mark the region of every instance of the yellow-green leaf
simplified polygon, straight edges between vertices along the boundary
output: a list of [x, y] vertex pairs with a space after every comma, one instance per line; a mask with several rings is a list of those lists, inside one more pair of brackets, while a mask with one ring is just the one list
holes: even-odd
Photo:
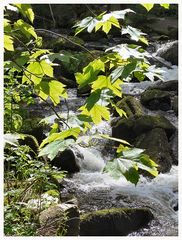
[[53, 133], [45, 139], [43, 141], [40, 146], [41, 149], [45, 144], [50, 143], [57, 140], [62, 140], [67, 138], [71, 136], [77, 138], [80, 132], [80, 128], [78, 127], [74, 127], [76, 128], [71, 128], [67, 130], [63, 131], [59, 133]]
[[28, 18], [31, 22], [32, 24], [34, 20], [34, 13], [32, 9], [30, 4], [15, 4], [15, 5], [22, 14], [24, 16]]
[[161, 4], [159, 5], [166, 9], [169, 9], [170, 5], [171, 4]]
[[42, 68], [43, 73], [48, 76], [51, 77], [53, 77], [53, 67], [44, 60], [43, 59], [40, 63], [40, 65]]
[[25, 22], [21, 19], [20, 18], [17, 22], [16, 21], [14, 25], [15, 29], [16, 30], [20, 30], [29, 40], [32, 35], [35, 39], [37, 39], [37, 35], [33, 27], [29, 24]]
[[13, 38], [12, 37], [8, 35], [4, 35], [4, 48], [9, 51], [14, 51], [13, 40]]
[[154, 4], [140, 4], [148, 11], [149, 11], [153, 8]]

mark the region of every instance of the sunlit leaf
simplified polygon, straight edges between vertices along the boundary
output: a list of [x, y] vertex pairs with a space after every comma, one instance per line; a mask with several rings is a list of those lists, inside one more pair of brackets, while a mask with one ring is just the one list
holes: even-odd
[[15, 22], [14, 26], [16, 30], [20, 30], [28, 39], [30, 39], [32, 35], [35, 39], [37, 39], [37, 35], [33, 27], [29, 24], [25, 22], [21, 19], [20, 19], [16, 22]]
[[24, 16], [28, 18], [31, 22], [32, 24], [34, 20], [34, 13], [32, 9], [30, 4], [15, 4], [15, 5], [22, 14]]
[[144, 38], [146, 40], [143, 36], [143, 35], [147, 35], [145, 33], [141, 32], [142, 31], [138, 29], [130, 26], [129, 25], [127, 26], [122, 28], [122, 34], [129, 34], [131, 39], [135, 41], [143, 40], [144, 42]]
[[149, 11], [153, 8], [154, 4], [140, 4], [148, 11]]
[[51, 160], [53, 160], [56, 156], [58, 153], [63, 151], [76, 141], [72, 140], [74, 139], [68, 139], [64, 140], [58, 140], [50, 143], [40, 150], [38, 157], [47, 155], [47, 157]]
[[13, 40], [14, 39], [10, 36], [5, 34], [4, 37], [4, 48], [9, 51], [14, 51]]
[[161, 4], [159, 5], [166, 9], [169, 9], [170, 5], [171, 4], [169, 4], [165, 3], [167, 4]]
[[80, 128], [78, 127], [74, 127], [76, 128], [71, 128], [67, 130], [57, 133], [53, 133], [45, 139], [43, 141], [40, 146], [41, 149], [45, 144], [50, 143], [54, 141], [62, 139], [60, 140], [62, 140], [72, 136], [73, 137], [77, 138], [80, 132]]

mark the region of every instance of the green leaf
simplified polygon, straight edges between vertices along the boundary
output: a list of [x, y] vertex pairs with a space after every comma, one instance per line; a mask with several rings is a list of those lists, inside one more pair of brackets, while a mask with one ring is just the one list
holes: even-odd
[[32, 81], [35, 85], [38, 85], [41, 81], [44, 75], [43, 70], [39, 62], [31, 62], [27, 67], [25, 71], [22, 79], [22, 83], [28, 82]]
[[84, 19], [79, 22], [72, 27], [77, 27], [76, 30], [75, 36], [76, 35], [81, 32], [85, 29], [87, 29], [87, 30], [89, 33], [92, 32], [92, 31], [96, 25], [98, 20], [92, 17], [88, 17]]
[[121, 78], [126, 80], [129, 75], [131, 75], [136, 68], [137, 64], [137, 60], [136, 59], [132, 59], [134, 60], [125, 66], [121, 75]]
[[9, 20], [4, 18], [4, 32], [7, 32], [5, 33], [9, 32], [8, 33], [11, 32], [12, 28], [11, 30], [11, 25]]
[[135, 41], [140, 41], [138, 40], [142, 39], [142, 35], [146, 35], [146, 34], [142, 32], [138, 29], [130, 26], [129, 25], [127, 26], [122, 28], [122, 34], [129, 34], [131, 39]]
[[155, 79], [156, 76], [158, 79], [164, 80], [162, 76], [162, 74], [164, 71], [162, 69], [158, 68], [155, 67], [155, 65], [151, 65], [153, 66], [148, 67], [147, 71], [142, 73], [152, 81], [156, 80]]
[[97, 102], [99, 101], [101, 93], [101, 90], [99, 89], [95, 90], [97, 91], [92, 92], [90, 96], [87, 98], [86, 103], [86, 107], [89, 112], [96, 103]]
[[120, 139], [112, 137], [108, 136], [110, 135], [100, 134], [99, 136], [103, 138], [104, 138], [115, 141], [119, 142], [123, 144], [131, 146], [130, 143], [127, 142], [127, 141]]
[[56, 156], [58, 153], [63, 151], [76, 141], [72, 140], [74, 139], [68, 139], [64, 140], [58, 140], [50, 143], [40, 150], [38, 157], [47, 155], [47, 157], [51, 160], [53, 160]]
[[107, 107], [96, 104], [95, 104], [90, 111], [87, 110], [85, 106], [83, 106], [78, 110], [82, 110], [82, 113], [80, 114], [90, 116], [95, 124], [99, 124], [102, 120], [103, 117], [105, 120], [109, 120], [110, 118], [110, 112], [109, 112]]
[[36, 90], [37, 90], [40, 97], [42, 97], [45, 101], [49, 96], [50, 98], [54, 104], [54, 105], [58, 105], [56, 104], [60, 103], [60, 97], [65, 98], [67, 98], [67, 93], [64, 87], [66, 86], [60, 82], [56, 80], [51, 80], [49, 81], [42, 81], [36, 86]]
[[169, 9], [170, 5], [171, 4], [161, 4], [159, 5], [166, 9]]
[[33, 27], [27, 23], [25, 22], [21, 19], [20, 18], [17, 22], [16, 21], [14, 25], [15, 29], [16, 30], [20, 30], [29, 40], [31, 37], [32, 36], [36, 39], [37, 39], [37, 35]]
[[100, 59], [96, 59], [90, 63], [83, 69], [83, 73], [76, 73], [75, 76], [77, 82], [80, 86], [81, 87], [85, 86], [94, 81], [97, 79], [97, 75], [102, 71], [103, 73], [105, 70], [105, 64]]
[[4, 34], [4, 48], [9, 51], [14, 51], [13, 40], [13, 38], [11, 36]]
[[5, 144], [9, 144], [14, 146], [18, 146], [18, 140], [21, 139], [22, 139], [22, 138], [21, 134], [13, 133], [14, 134], [10, 133], [6, 133], [5, 135], [4, 133], [4, 138]]
[[117, 112], [118, 113], [120, 117], [124, 117], [123, 116], [127, 118], [127, 115], [125, 111], [118, 107], [113, 103], [111, 103], [112, 107], [114, 107]]
[[95, 31], [98, 31], [102, 26], [102, 29], [107, 35], [111, 29], [112, 25], [113, 25], [118, 28], [120, 28], [120, 25], [117, 19], [113, 16], [111, 16], [108, 20], [104, 21], [101, 19], [101, 21], [97, 22], [96, 26], [95, 27]]
[[21, 116], [18, 114], [13, 114], [12, 116], [12, 120], [13, 126], [16, 131], [20, 130], [20, 129], [22, 125], [23, 120]]
[[45, 139], [43, 141], [40, 146], [41, 149], [45, 144], [50, 143], [54, 141], [58, 140], [62, 139], [61, 140], [65, 139], [69, 137], [73, 137], [77, 138], [80, 132], [80, 128], [78, 127], [74, 127], [76, 128], [71, 128], [67, 130], [63, 131], [59, 133], [53, 133]]
[[148, 11], [149, 11], [153, 8], [154, 4], [140, 4]]
[[42, 60], [41, 62], [40, 60], [40, 65], [42, 69], [42, 72], [46, 75], [50, 77], [53, 77], [53, 67], [44, 60]]
[[137, 172], [136, 168], [130, 167], [132, 168], [128, 168], [130, 169], [124, 172], [126, 173], [123, 174], [127, 180], [128, 181], [129, 181], [134, 184], [137, 185], [138, 182], [140, 178], [138, 171]]
[[45, 49], [41, 49], [36, 51], [31, 55], [31, 58], [35, 59], [46, 53], [49, 53], [49, 50]]
[[15, 5], [22, 14], [24, 16], [28, 18], [31, 22], [32, 24], [34, 20], [34, 13], [32, 9], [30, 4], [15, 4]]
[[142, 48], [135, 46], [135, 48], [132, 47], [134, 46], [130, 46], [125, 44], [119, 44], [121, 45], [117, 45], [111, 48], [106, 49], [106, 52], [110, 51], [117, 52], [122, 58], [123, 59], [128, 59], [132, 57], [133, 59], [133, 57], [137, 59], [145, 59], [146, 56], [148, 56], [148, 53], [146, 51], [140, 52], [142, 51], [138, 51]]
[[124, 157], [130, 159], [134, 158], [138, 158], [140, 154], [144, 152], [146, 150], [137, 148], [131, 148], [133, 149], [126, 150], [122, 152], [123, 156]]

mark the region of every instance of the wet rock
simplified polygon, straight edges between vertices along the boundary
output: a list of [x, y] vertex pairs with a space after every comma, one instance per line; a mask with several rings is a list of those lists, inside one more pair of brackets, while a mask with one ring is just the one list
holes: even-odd
[[147, 19], [151, 21], [147, 23], [147, 27], [151, 30], [152, 30], [154, 36], [154, 32], [155, 33], [162, 35], [168, 36], [173, 39], [177, 39], [178, 37], [178, 23], [177, 19], [170, 17], [166, 17], [166, 16], [162, 18], [161, 17], [157, 18], [151, 17]]
[[141, 103], [145, 106], [151, 110], [160, 110], [167, 111], [171, 109], [171, 102], [170, 95], [168, 91], [163, 91], [156, 89], [149, 89], [151, 90], [147, 90], [141, 94]]
[[41, 212], [39, 217], [40, 227], [37, 232], [38, 235], [45, 236], [78, 236], [79, 234], [79, 227], [80, 221], [79, 216], [79, 212], [76, 199], [72, 201], [67, 202], [60, 204], [59, 204], [52, 206], [45, 210]]
[[91, 87], [88, 85], [85, 86], [77, 89], [77, 95], [78, 97], [82, 97], [89, 96], [91, 91]]
[[171, 152], [172, 154], [171, 148], [168, 142], [168, 140], [166, 134], [164, 130], [160, 128], [155, 128], [148, 132], [141, 135], [137, 138], [135, 142], [135, 146], [139, 148], [146, 149], [146, 154], [148, 154], [151, 158], [153, 160], [159, 165], [159, 171], [163, 173], [168, 172], [169, 172], [172, 166], [173, 161]]
[[163, 91], [167, 91], [172, 92], [170, 91], [178, 92], [178, 80], [170, 80], [165, 82], [163, 81], [158, 81], [153, 84], [151, 85], [153, 86], [149, 86], [148, 90], [157, 89]]
[[66, 85], [67, 88], [76, 88], [77, 86], [77, 85], [76, 81], [75, 81], [71, 79], [66, 78], [62, 76], [56, 79], [58, 80], [65, 85]]
[[80, 45], [84, 45], [84, 41], [80, 38], [76, 36], [68, 36], [64, 35], [64, 38], [60, 37], [52, 38], [48, 38], [48, 39], [44, 41], [43, 46], [44, 48], [53, 49], [54, 52], [60, 52], [58, 51], [66, 49], [73, 50], [80, 50], [79, 44]]
[[147, 115], [138, 117], [136, 116], [130, 117], [126, 119], [116, 118], [116, 119], [112, 121], [112, 136], [117, 138], [124, 139], [132, 143], [134, 139], [142, 134], [155, 128], [160, 128], [164, 129], [166, 133], [168, 138], [170, 138], [173, 133], [174, 135], [174, 133], [176, 129], [175, 128], [165, 117], [158, 115], [154, 116]]
[[81, 162], [84, 158], [83, 154], [79, 152], [79, 150], [75, 148], [73, 149], [67, 149], [62, 152], [58, 153], [58, 155], [54, 158], [52, 162], [51, 162], [53, 166], [56, 166], [57, 168], [61, 168], [61, 170], [64, 170], [68, 172], [69, 173], [73, 173], [78, 172], [80, 171], [81, 163]]
[[138, 209], [112, 208], [110, 209], [105, 209], [81, 215], [80, 230], [80, 235], [83, 236], [125, 236], [129, 234], [130, 232], [135, 231], [142, 227], [146, 226], [153, 218], [153, 216], [151, 212], [147, 209]]
[[172, 100], [172, 108], [177, 116], [178, 114], [178, 96], [175, 96]]
[[172, 148], [173, 158], [173, 164], [177, 165], [178, 163], [178, 131], [176, 131], [172, 138], [170, 142], [171, 150]]
[[161, 57], [175, 65], [178, 65], [178, 41], [173, 41], [175, 42], [168, 43], [157, 51], [157, 56]]
[[[116, 104], [117, 107], [125, 111], [128, 117], [135, 116], [133, 115], [138, 116], [139, 116], [143, 115], [143, 111], [142, 106], [139, 101], [139, 100], [131, 96], [127, 96], [125, 97]], [[114, 116], [118, 116], [120, 115], [116, 112], [115, 111]]]

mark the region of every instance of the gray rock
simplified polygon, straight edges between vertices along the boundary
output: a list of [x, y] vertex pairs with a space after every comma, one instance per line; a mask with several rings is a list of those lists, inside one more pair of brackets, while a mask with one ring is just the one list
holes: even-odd
[[153, 116], [147, 115], [145, 116], [141, 116], [137, 117], [137, 116], [130, 117], [126, 119], [116, 118], [116, 119], [112, 121], [112, 136], [120, 139], [124, 139], [130, 142], [134, 142], [132, 141], [138, 136], [151, 130], [155, 128], [160, 128], [164, 129], [169, 139], [176, 130], [176, 128], [164, 117], [159, 115]]
[[77, 202], [73, 201], [72, 202], [68, 202], [49, 207], [49, 208], [41, 212], [39, 218], [40, 226], [42, 226], [38, 229], [37, 234], [43, 236], [65, 236], [63, 235], [70, 236], [78, 236], [79, 234], [79, 223], [80, 225], [79, 213], [78, 209]]
[[112, 209], [105, 209], [81, 215], [80, 230], [80, 235], [83, 236], [125, 236], [129, 234], [130, 232], [135, 231], [142, 227], [146, 226], [153, 218], [153, 216], [149, 209], [130, 209], [120, 208], [116, 209], [114, 208]]
[[176, 41], [168, 43], [164, 46], [162, 46], [159, 50], [158, 48], [157, 55], [157, 56], [161, 57], [175, 65], [178, 65], [178, 42], [176, 39]]
[[160, 128], [155, 128], [148, 132], [141, 135], [137, 138], [135, 142], [135, 146], [139, 148], [146, 149], [146, 154], [148, 154], [151, 158], [153, 160], [159, 165], [159, 171], [163, 173], [168, 172], [169, 172], [172, 166], [173, 161], [172, 156], [172, 151], [167, 138], [166, 134], [164, 130]]
[[79, 172], [81, 167], [81, 162], [84, 158], [83, 154], [79, 152], [79, 150], [75, 148], [73, 149], [67, 149], [62, 152], [58, 153], [58, 155], [54, 158], [52, 162], [51, 162], [53, 166], [55, 166], [59, 168], [61, 168], [61, 170], [64, 170], [68, 172], [68, 173], [72, 173]]
[[167, 111], [171, 109], [171, 104], [170, 93], [167, 91], [162, 91], [158, 89], [149, 89], [147, 90], [141, 94], [141, 103], [145, 106], [151, 110], [160, 110]]
[[172, 100], [172, 108], [177, 116], [178, 114], [178, 96], [175, 96]]

